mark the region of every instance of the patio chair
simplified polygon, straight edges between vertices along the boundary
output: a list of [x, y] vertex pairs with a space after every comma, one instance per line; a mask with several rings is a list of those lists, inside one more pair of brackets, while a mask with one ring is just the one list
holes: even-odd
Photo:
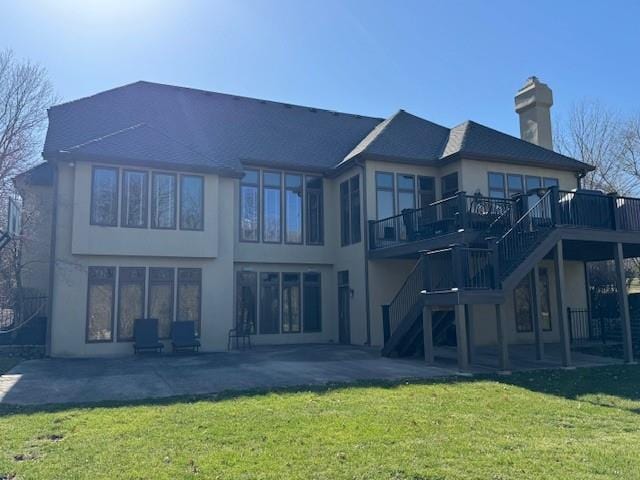
[[197, 352], [200, 347], [200, 341], [196, 338], [195, 329], [195, 323], [192, 321], [177, 321], [172, 324], [171, 335], [171, 340], [173, 351], [176, 352], [180, 350], [190, 350]]
[[134, 323], [134, 353], [138, 353], [142, 351], [148, 351], [161, 352], [164, 346], [158, 339], [158, 319], [152, 318], [145, 318], [141, 319], [136, 319]]
[[[251, 340], [251, 326], [245, 323], [237, 326], [229, 331], [228, 338], [227, 351], [231, 350], [232, 340], [235, 339], [236, 347], [243, 349], [247, 347], [252, 349]], [[238, 341], [240, 338], [242, 341], [242, 347], [239, 347]]]

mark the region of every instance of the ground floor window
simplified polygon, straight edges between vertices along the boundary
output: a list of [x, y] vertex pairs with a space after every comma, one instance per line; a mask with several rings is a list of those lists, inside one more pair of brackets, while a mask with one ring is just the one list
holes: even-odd
[[518, 285], [514, 290], [514, 300], [516, 323], [517, 332], [529, 332], [533, 331], [533, 316], [531, 288], [531, 280], [530, 275], [527, 275]]
[[171, 331], [171, 326], [174, 316], [174, 280], [175, 270], [172, 268], [149, 268], [149, 286], [148, 317], [158, 319], [158, 323], [159, 337], [165, 339], [170, 337]]
[[178, 268], [177, 314], [177, 321], [190, 321], [194, 322], [196, 335], [200, 334], [201, 310], [202, 273], [200, 268]]
[[263, 272], [239, 271], [236, 275], [236, 326], [240, 328], [247, 325], [251, 333], [268, 334], [314, 332], [322, 331], [321, 308], [321, 274], [317, 272]]
[[117, 325], [118, 335], [117, 334], [118, 341], [129, 341], [133, 339], [133, 328], [135, 319], [144, 317], [145, 292], [146, 278], [146, 268], [142, 267], [120, 267], [118, 278], [118, 321]]
[[88, 342], [109, 342], [113, 340], [114, 307], [115, 295], [115, 287], [116, 267], [89, 267], [88, 274], [87, 322], [86, 331], [86, 338]]

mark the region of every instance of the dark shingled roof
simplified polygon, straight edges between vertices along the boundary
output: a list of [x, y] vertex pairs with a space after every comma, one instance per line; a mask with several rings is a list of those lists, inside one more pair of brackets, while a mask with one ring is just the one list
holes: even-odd
[[330, 172], [356, 158], [382, 158], [392, 161], [436, 164], [460, 157], [533, 164], [578, 171], [592, 169], [588, 165], [552, 151], [470, 121], [450, 129], [400, 110], [386, 120], [186, 88], [140, 81], [53, 107], [49, 111], [49, 125], [43, 154], [46, 159], [90, 159], [126, 163], [154, 164], [240, 175], [244, 164], [259, 164], [285, 168]]
[[[52, 158], [64, 151], [68, 156], [74, 152], [107, 157], [114, 153], [129, 160], [147, 161], [151, 156], [158, 162], [166, 161], [174, 165], [202, 166], [203, 162], [213, 170], [242, 171], [241, 162], [265, 163], [303, 169], [328, 170], [348, 154], [382, 119], [347, 114], [192, 89], [145, 82], [141, 81], [71, 102], [52, 107], [49, 111], [49, 126], [43, 154]], [[157, 140], [161, 144], [152, 147]]]

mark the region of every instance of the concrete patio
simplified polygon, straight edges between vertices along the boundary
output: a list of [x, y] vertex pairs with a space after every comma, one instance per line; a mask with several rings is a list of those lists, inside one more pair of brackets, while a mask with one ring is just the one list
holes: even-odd
[[[459, 374], [455, 362], [455, 348], [442, 348], [437, 351], [436, 365], [430, 367], [420, 359], [394, 359], [381, 357], [378, 349], [352, 346], [327, 345], [257, 347], [251, 350], [191, 355], [152, 355], [132, 357], [77, 359], [42, 359], [25, 361], [0, 378], [0, 404], [39, 405], [58, 403], [89, 403], [111, 401], [127, 401], [187, 395], [212, 394], [232, 390], [245, 390], [377, 380], [428, 379]], [[558, 346], [547, 344], [545, 361], [536, 362], [532, 345], [510, 346], [512, 370], [524, 370], [559, 367], [560, 355]], [[472, 373], [490, 373], [497, 371], [495, 348], [482, 348], [476, 352]], [[616, 364], [621, 360], [574, 353], [573, 364], [582, 367]]]
[[405, 378], [425, 379], [451, 375], [456, 371], [430, 366], [419, 360], [382, 358], [378, 349], [332, 345], [307, 345], [301, 346], [258, 347], [251, 350], [193, 355], [155, 355], [132, 357], [77, 359], [45, 359], [25, 361], [0, 378], [0, 404], [38, 405], [53, 403], [85, 403], [109, 401], [126, 401], [186, 395], [211, 394], [229, 390], [243, 390], [354, 382], [364, 380], [399, 380]]

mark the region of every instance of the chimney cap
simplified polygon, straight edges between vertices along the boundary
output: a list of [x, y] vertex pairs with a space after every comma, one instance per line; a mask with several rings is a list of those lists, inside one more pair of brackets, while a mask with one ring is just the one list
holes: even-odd
[[533, 106], [543, 106], [548, 108], [553, 105], [553, 97], [552, 92], [548, 85], [540, 81], [537, 76], [530, 76], [522, 87], [518, 91], [515, 98], [516, 112], [520, 113], [523, 110]]

